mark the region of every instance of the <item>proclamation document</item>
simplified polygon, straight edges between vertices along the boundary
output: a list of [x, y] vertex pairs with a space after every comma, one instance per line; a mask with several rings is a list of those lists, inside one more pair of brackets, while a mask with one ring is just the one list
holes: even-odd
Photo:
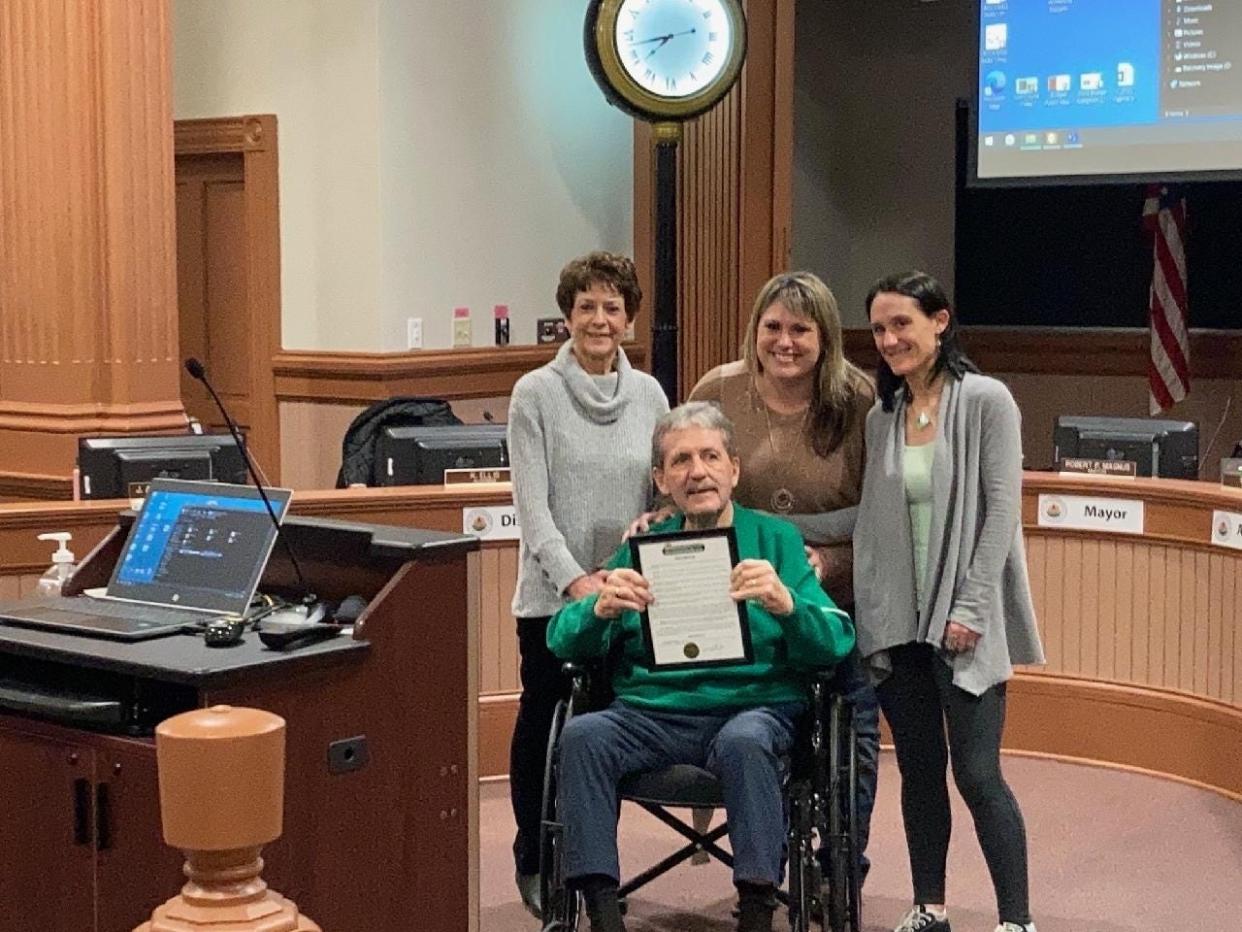
[[751, 663], [753, 656], [746, 605], [732, 601], [729, 594], [731, 571], [738, 561], [735, 530], [730, 527], [630, 539], [634, 568], [649, 581], [654, 601], [641, 616], [651, 669], [678, 669]]

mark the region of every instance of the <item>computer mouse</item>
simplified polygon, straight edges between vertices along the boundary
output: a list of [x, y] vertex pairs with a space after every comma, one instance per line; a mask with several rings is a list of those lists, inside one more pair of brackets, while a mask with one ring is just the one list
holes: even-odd
[[241, 643], [246, 621], [238, 616], [225, 616], [208, 622], [204, 630], [204, 638], [207, 646], [218, 647], [234, 646]]

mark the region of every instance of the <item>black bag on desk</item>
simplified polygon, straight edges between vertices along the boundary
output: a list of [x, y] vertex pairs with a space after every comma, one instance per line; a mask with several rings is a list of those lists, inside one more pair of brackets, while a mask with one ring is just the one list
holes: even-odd
[[454, 425], [463, 423], [452, 411], [449, 403], [441, 399], [403, 396], [376, 403], [368, 407], [353, 420], [345, 433], [342, 444], [342, 463], [336, 482], [336, 488], [344, 488], [352, 484], [379, 485], [378, 478], [375, 474], [375, 445], [383, 429], [390, 426]]

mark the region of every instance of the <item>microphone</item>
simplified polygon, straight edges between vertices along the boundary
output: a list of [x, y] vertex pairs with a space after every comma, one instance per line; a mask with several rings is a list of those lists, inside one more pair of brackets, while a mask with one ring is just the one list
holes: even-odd
[[190, 357], [184, 360], [184, 367], [190, 376], [203, 384], [223, 418], [228, 429], [239, 449], [251, 477], [277, 533], [277, 537], [281, 542], [293, 568], [302, 591], [301, 603], [307, 605], [315, 603], [317, 599], [308, 585], [299, 563], [278, 519], [246, 445], [236, 424], [229, 414], [225, 406], [207, 377], [203, 364], [196, 357]]

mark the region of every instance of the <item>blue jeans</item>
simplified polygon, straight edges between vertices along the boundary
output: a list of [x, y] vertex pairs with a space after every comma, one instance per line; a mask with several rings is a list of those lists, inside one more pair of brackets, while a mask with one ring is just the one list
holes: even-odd
[[565, 830], [564, 869], [569, 881], [588, 875], [604, 875], [620, 881], [620, 870], [617, 849], [618, 783], [627, 775], [680, 764], [699, 766], [714, 774], [721, 784], [734, 858], [734, 880], [777, 885], [781, 879], [785, 831], [782, 758], [790, 752], [794, 736], [794, 720], [804, 707], [799, 703], [716, 713], [680, 714], [641, 710], [616, 700], [608, 709], [576, 716], [566, 727], [561, 737], [559, 784], [560, 817]]

